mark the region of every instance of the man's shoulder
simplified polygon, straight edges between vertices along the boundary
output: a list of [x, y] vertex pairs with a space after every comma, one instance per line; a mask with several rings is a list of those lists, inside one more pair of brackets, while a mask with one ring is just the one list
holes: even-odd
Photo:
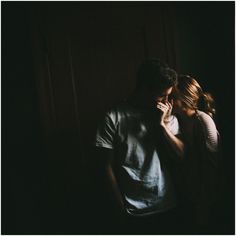
[[130, 112], [132, 110], [132, 106], [130, 104], [127, 100], [124, 100], [120, 101], [114, 104], [110, 107], [107, 109], [106, 114], [110, 116], [116, 116], [120, 114], [127, 113], [125, 112]]

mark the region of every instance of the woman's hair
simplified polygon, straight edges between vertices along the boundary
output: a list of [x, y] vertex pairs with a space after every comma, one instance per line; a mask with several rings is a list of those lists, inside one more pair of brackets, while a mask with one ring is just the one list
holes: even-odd
[[188, 75], [179, 75], [178, 78], [178, 83], [176, 87], [176, 91], [177, 93], [178, 99], [180, 99], [182, 103], [185, 108], [191, 108], [196, 110], [198, 109], [205, 112], [212, 117], [215, 113], [214, 100], [211, 94], [207, 92], [204, 92], [199, 84], [195, 79]]

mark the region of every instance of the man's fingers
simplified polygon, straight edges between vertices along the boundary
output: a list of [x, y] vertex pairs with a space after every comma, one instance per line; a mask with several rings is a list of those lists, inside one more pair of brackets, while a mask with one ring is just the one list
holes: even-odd
[[166, 106], [164, 105], [157, 104], [156, 108], [157, 106], [157, 108], [165, 113], [170, 109]]
[[167, 103], [170, 109], [172, 109], [173, 105], [173, 99], [171, 99], [170, 103], [168, 100]]
[[164, 108], [169, 109], [168, 105], [165, 104], [161, 102], [158, 102], [157, 105], [159, 105], [159, 106]]
[[168, 107], [168, 109], [171, 109], [172, 106], [171, 105], [168, 100], [166, 103], [166, 104]]

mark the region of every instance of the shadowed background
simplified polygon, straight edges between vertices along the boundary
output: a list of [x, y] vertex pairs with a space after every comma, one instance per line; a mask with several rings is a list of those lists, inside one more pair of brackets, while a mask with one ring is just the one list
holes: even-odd
[[113, 212], [113, 203], [103, 187], [104, 180], [101, 174], [96, 172], [99, 162], [93, 152], [93, 140], [97, 125], [107, 108], [119, 100], [129, 96], [135, 85], [135, 73], [139, 64], [147, 57], [159, 57], [180, 73], [189, 74], [197, 78], [206, 90], [212, 92], [215, 97], [217, 108], [216, 122], [222, 138], [223, 154], [224, 192], [219, 209], [219, 222], [216, 222], [216, 230], [221, 234], [234, 234], [234, 123], [235, 119], [234, 112], [234, 2], [58, 2], [2, 2], [2, 217], [2, 234], [114, 234], [116, 217]]

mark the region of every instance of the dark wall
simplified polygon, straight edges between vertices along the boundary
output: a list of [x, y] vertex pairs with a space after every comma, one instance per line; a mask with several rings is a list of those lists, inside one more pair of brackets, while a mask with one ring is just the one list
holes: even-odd
[[43, 195], [41, 194], [45, 179], [44, 178], [45, 169], [44, 166], [44, 158], [41, 154], [40, 117], [39, 115], [38, 98], [33, 72], [33, 57], [31, 44], [29, 7], [25, 6], [21, 3], [2, 3], [2, 104], [2, 233], [14, 234], [17, 233], [29, 233], [40, 227], [40, 211]]
[[215, 95], [217, 106], [217, 123], [221, 133], [224, 152], [223, 168], [227, 181], [226, 187], [225, 210], [220, 210], [225, 218], [220, 229], [224, 232], [232, 232], [234, 227], [234, 135], [232, 131], [234, 127], [234, 3], [203, 3], [199, 2], [191, 3], [160, 3], [156, 2], [142, 3], [44, 3], [2, 2], [2, 145], [2, 234], [9, 234], [56, 234], [81, 234], [112, 233], [116, 229], [108, 229], [109, 217], [112, 223], [111, 205], [99, 182], [95, 181], [96, 158], [90, 150], [96, 126], [103, 113], [112, 103], [129, 95], [134, 86], [135, 71], [139, 63], [148, 56], [159, 56], [180, 72], [195, 75], [203, 85]]
[[176, 44], [178, 68], [179, 73], [191, 75], [199, 80], [204, 90], [211, 92], [215, 99], [216, 105], [216, 123], [221, 136], [222, 150], [222, 159], [221, 166], [225, 180], [224, 184], [221, 185], [225, 195], [222, 199], [224, 206], [218, 209], [224, 217], [221, 222], [218, 222], [218, 225], [223, 225], [225, 232], [234, 232], [234, 202], [235, 196], [234, 192], [235, 180], [235, 173], [234, 169], [235, 165], [235, 74], [235, 39], [234, 35], [235, 31], [235, 22], [234, 20], [235, 2], [183, 2], [175, 4], [176, 16]]

